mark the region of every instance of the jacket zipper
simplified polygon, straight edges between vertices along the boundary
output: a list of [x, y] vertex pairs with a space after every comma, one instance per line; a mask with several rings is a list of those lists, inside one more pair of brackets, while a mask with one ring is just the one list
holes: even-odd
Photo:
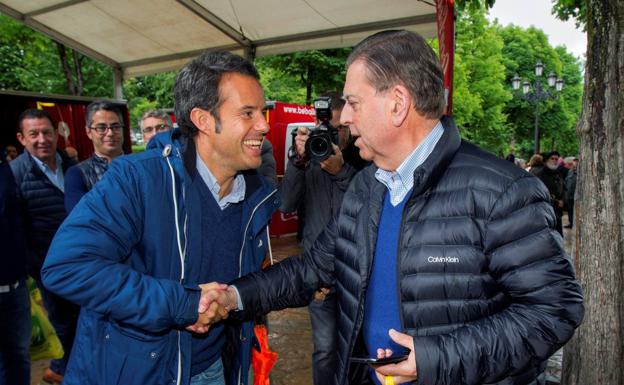
[[[277, 189], [275, 189], [258, 203], [254, 208], [251, 213], [244, 230], [244, 235], [239, 256], [239, 272], [238, 277], [242, 277], [242, 263], [243, 253], [245, 246], [247, 236], [247, 232], [250, 224], [258, 208], [271, 197], [277, 193]], [[240, 385], [241, 383], [241, 375], [242, 377], [241, 369], [242, 369], [239, 365], [238, 372], [238, 376], [237, 383]], [[243, 340], [243, 332], [242, 327], [239, 332], [239, 340]]]

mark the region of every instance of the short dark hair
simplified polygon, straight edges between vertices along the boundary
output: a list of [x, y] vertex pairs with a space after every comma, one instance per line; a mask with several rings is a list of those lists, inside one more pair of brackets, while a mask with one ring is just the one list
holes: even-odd
[[402, 84], [408, 89], [414, 101], [414, 108], [421, 114], [430, 119], [438, 119], [443, 115], [446, 105], [443, 77], [443, 73], [438, 59], [434, 52], [422, 37], [414, 32], [403, 30], [389, 30], [377, 33], [367, 38], [355, 46], [348, 58], [346, 64], [347, 68], [357, 60], [361, 60], [366, 64], [368, 80], [377, 92], [382, 92], [396, 84]]
[[320, 96], [325, 97], [329, 97], [331, 101], [331, 105], [330, 106], [331, 110], [341, 109], [345, 106], [345, 101], [342, 96], [342, 93], [337, 91], [327, 91], [320, 95]]
[[543, 159], [546, 160], [547, 160], [554, 155], [558, 156], [556, 157], [561, 157], [560, 153], [558, 151], [554, 150], [549, 152], [548, 152], [543, 155]]
[[23, 134], [23, 127], [22, 122], [26, 119], [48, 119], [55, 131], [56, 129], [54, 123], [50, 114], [46, 110], [40, 109], [31, 108], [24, 111], [19, 115], [18, 120], [18, 131]]
[[123, 127], [124, 123], [123, 116], [120, 108], [115, 104], [105, 101], [101, 100], [97, 100], [87, 105], [85, 116], [86, 126], [91, 127], [93, 115], [98, 111], [103, 110], [115, 113], [117, 115], [120, 122]]
[[178, 126], [183, 133], [191, 137], [196, 136], [197, 128], [190, 119], [192, 109], [198, 107], [210, 112], [215, 119], [217, 132], [220, 132], [220, 122], [218, 114], [218, 110], [222, 102], [219, 92], [219, 86], [222, 76], [227, 73], [236, 73], [252, 77], [259, 80], [259, 74], [253, 65], [247, 60], [239, 56], [226, 51], [207, 51], [197, 58], [190, 62], [179, 72], [174, 85], [174, 108]]

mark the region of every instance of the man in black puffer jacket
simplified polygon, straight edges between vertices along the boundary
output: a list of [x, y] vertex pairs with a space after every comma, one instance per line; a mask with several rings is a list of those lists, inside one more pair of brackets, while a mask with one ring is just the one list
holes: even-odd
[[[236, 292], [231, 286], [219, 300], [222, 305], [239, 309], [230, 316], [244, 318], [256, 313], [306, 304], [316, 287], [334, 285], [338, 301], [338, 367], [334, 383], [414, 383], [430, 385], [485, 384], [543, 384], [546, 359], [570, 339], [584, 316], [582, 292], [559, 234], [553, 230], [555, 219], [548, 192], [537, 178], [461, 139], [452, 118], [441, 116], [445, 105], [442, 72], [433, 51], [420, 36], [408, 31], [385, 31], [369, 37], [355, 47], [348, 60], [344, 97], [347, 101], [340, 123], [349, 125], [362, 158], [375, 162], [355, 177], [345, 195], [338, 216], [319, 237], [309, 252], [233, 282], [239, 293], [242, 307], [235, 306]], [[407, 360], [368, 371], [350, 361], [350, 357], [388, 357], [387, 347], [396, 353], [408, 353]]]

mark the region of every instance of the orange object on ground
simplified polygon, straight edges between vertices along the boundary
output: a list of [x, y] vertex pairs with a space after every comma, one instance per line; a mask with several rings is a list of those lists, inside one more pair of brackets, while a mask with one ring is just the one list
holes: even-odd
[[271, 370], [277, 361], [278, 353], [270, 350], [268, 344], [268, 337], [265, 325], [256, 325], [254, 328], [255, 335], [260, 347], [260, 352], [255, 348], [252, 349], [252, 365], [254, 373], [254, 385], [269, 385], [270, 383], [269, 375]]

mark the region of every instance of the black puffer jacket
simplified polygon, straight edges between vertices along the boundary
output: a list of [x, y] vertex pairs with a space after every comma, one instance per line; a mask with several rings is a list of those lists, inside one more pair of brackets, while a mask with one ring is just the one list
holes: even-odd
[[[18, 190], [18, 197], [23, 211], [28, 260], [28, 274], [40, 281], [40, 271], [49, 247], [56, 232], [66, 216], [64, 204], [64, 193], [49, 180], [37, 165], [28, 152], [24, 152], [9, 164], [14, 175]], [[63, 153], [59, 151], [62, 161], [63, 174], [75, 163]]]
[[[559, 234], [552, 230], [555, 221], [548, 193], [538, 179], [513, 165], [461, 140], [451, 118], [443, 118], [444, 134], [427, 160], [415, 172], [414, 190], [404, 210], [398, 255], [398, 281], [402, 330], [414, 337], [419, 384], [533, 384], [543, 370], [545, 360], [570, 338], [583, 317], [582, 293]], [[237, 316], [247, 316], [255, 310], [267, 311], [301, 304], [303, 298], [319, 286], [335, 283], [339, 305], [338, 324], [338, 346], [339, 368], [335, 384], [347, 383], [348, 357], [362, 353], [354, 352], [362, 324], [366, 291], [374, 252], [385, 187], [374, 178], [375, 167], [371, 166], [358, 174], [345, 195], [339, 216], [319, 238], [310, 253], [289, 259], [266, 270], [235, 282], [243, 300], [245, 310]]]

